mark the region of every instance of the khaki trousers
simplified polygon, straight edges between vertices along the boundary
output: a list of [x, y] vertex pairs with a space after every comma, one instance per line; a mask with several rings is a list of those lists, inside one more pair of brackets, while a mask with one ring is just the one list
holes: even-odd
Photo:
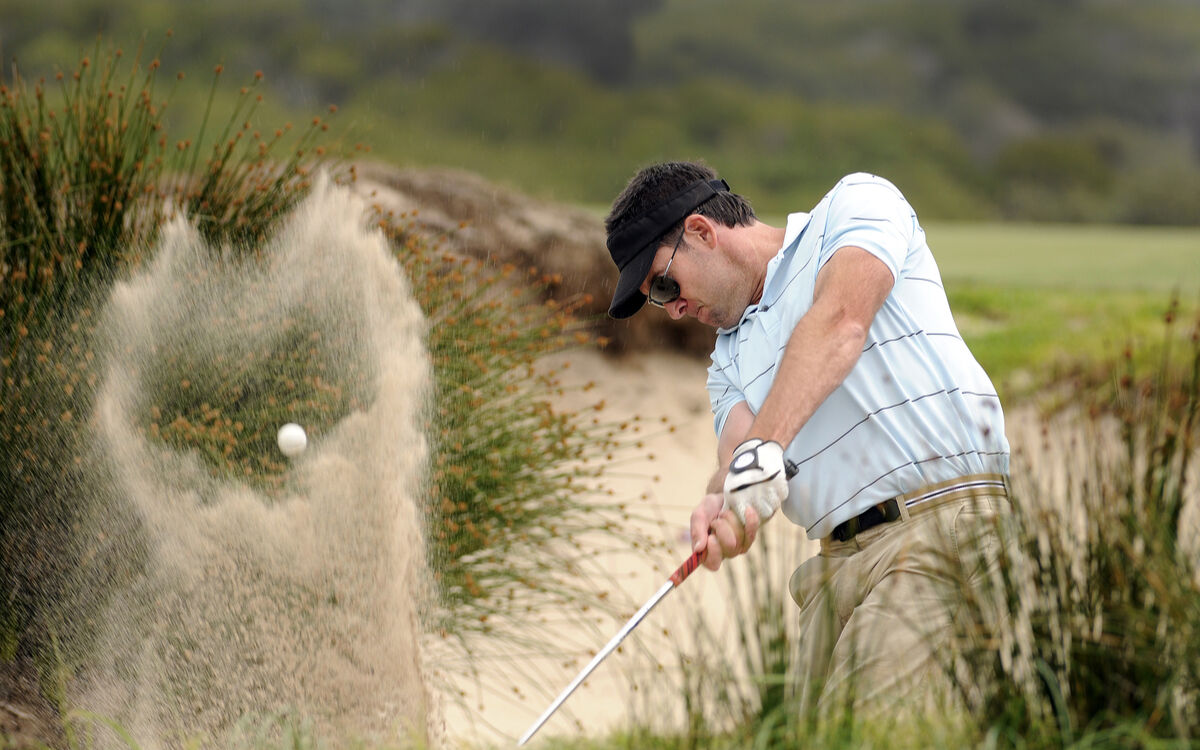
[[866, 716], [893, 707], [897, 700], [916, 700], [929, 707], [951, 687], [945, 669], [954, 615], [966, 599], [964, 587], [977, 590], [997, 564], [1000, 540], [996, 524], [1009, 509], [1006, 489], [993, 487], [957, 489], [959, 485], [983, 477], [1005, 479], [998, 475], [982, 475], [955, 480], [911, 493], [904, 498], [934, 494], [937, 498], [907, 508], [902, 500], [900, 520], [872, 528], [844, 542], [822, 539], [821, 552], [801, 565], [790, 578], [790, 593], [800, 608], [800, 707], [812, 718], [848, 708]]

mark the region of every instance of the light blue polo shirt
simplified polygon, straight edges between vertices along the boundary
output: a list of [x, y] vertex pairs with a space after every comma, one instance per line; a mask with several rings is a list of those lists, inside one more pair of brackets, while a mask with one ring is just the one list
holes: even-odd
[[814, 540], [828, 535], [835, 526], [881, 501], [939, 482], [979, 473], [1009, 473], [1009, 451], [1000, 401], [991, 382], [962, 339], [952, 317], [938, 269], [912, 207], [895, 186], [881, 177], [859, 173], [842, 178], [809, 214], [799, 213], [788, 216], [784, 245], [769, 263], [761, 303], [748, 307], [736, 328], [719, 330], [708, 376], [708, 388], [718, 436], [733, 405], [743, 400], [756, 415], [771, 386], [792, 330], [811, 306], [818, 272], [840, 247], [858, 246], [886, 263], [896, 283], [871, 325], [860, 359], [842, 384], [826, 399], [784, 452], [800, 469], [792, 479], [782, 511]]

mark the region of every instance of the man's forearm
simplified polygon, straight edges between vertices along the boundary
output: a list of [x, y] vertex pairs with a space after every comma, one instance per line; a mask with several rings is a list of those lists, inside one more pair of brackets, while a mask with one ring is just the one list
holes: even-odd
[[736, 447], [748, 438], [755, 437], [776, 442], [786, 447], [819, 406], [845, 378], [859, 358], [867, 331], [839, 316], [822, 316], [819, 310], [817, 315], [808, 315], [801, 319], [790, 337], [774, 385], [756, 416], [743, 401], [732, 409], [718, 442], [718, 464], [706, 487], [707, 493], [722, 493], [730, 460]]
[[866, 331], [844, 322], [819, 321], [806, 319], [800, 321], [789, 339], [776, 380], [747, 434], [765, 440], [772, 440], [784, 446], [788, 445], [821, 404], [843, 381], [853, 368], [861, 353]]
[[755, 418], [748, 405], [743, 401], [734, 405], [727, 416], [718, 439], [717, 450], [717, 467], [708, 484], [706, 490], [709, 494], [723, 492], [724, 480], [735, 449], [746, 439]]
[[860, 248], [846, 247], [838, 251], [818, 276], [813, 305], [793, 329], [772, 387], [746, 435], [788, 445], [821, 404], [846, 378], [860, 357], [872, 320], [891, 290], [893, 279], [886, 265]]

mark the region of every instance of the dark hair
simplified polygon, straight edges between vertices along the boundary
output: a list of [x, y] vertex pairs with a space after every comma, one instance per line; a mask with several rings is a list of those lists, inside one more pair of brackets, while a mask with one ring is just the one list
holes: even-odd
[[[636, 174], [614, 201], [605, 223], [607, 234], [611, 236], [632, 221], [670, 198], [693, 183], [717, 179], [716, 173], [705, 164], [692, 162], [668, 162], [645, 167]], [[756, 218], [751, 205], [744, 197], [727, 191], [720, 191], [687, 214], [700, 214], [730, 227], [749, 224]], [[673, 242], [683, 223], [684, 217], [655, 240], [655, 246]]]

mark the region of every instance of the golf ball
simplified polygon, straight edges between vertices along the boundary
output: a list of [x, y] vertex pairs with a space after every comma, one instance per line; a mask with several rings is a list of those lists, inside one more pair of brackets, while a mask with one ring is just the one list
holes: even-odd
[[305, 430], [300, 425], [293, 423], [287, 423], [280, 428], [277, 434], [277, 443], [280, 450], [283, 454], [289, 457], [297, 456], [304, 451], [307, 445], [307, 438]]

